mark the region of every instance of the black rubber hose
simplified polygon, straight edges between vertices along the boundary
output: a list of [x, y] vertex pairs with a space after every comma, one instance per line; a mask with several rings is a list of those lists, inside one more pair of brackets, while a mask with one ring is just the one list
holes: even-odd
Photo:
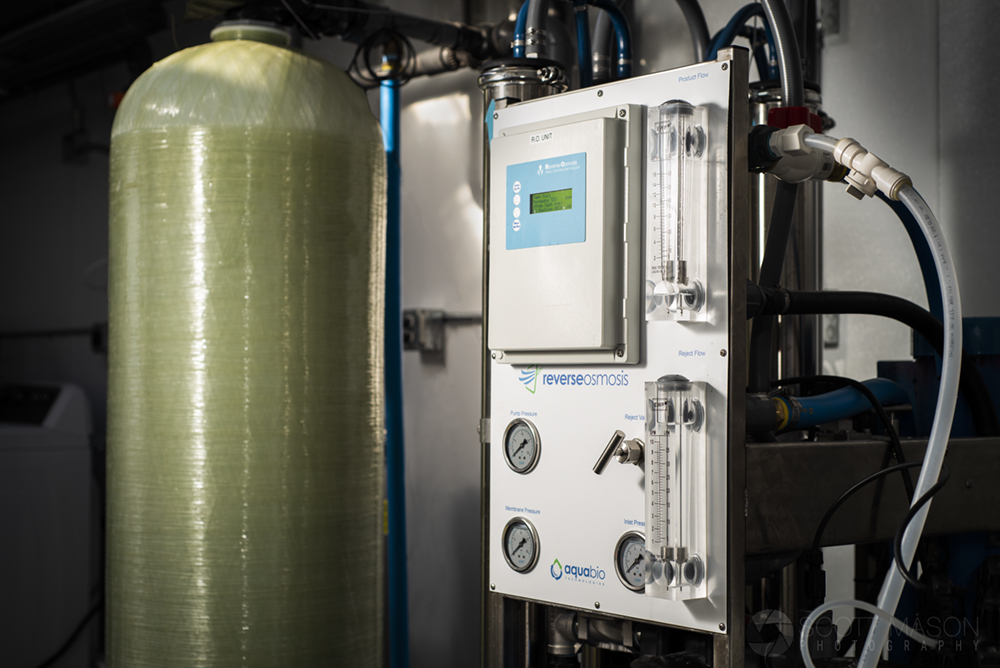
[[528, 8], [525, 37], [525, 57], [547, 57], [547, 39], [546, 30], [549, 4], [549, 0], [530, 0]]
[[[838, 509], [855, 493], [872, 482], [879, 480], [895, 472], [922, 466], [924, 462], [907, 462], [883, 469], [861, 480], [846, 491], [830, 506], [821, 520], [814, 535], [812, 549], [816, 550], [821, 548], [823, 534], [830, 521]], [[910, 480], [907, 475], [904, 480]]]
[[676, 0], [684, 15], [691, 34], [697, 63], [703, 61], [707, 52], [710, 39], [709, 31], [703, 11], [698, 0]]
[[[943, 353], [944, 331], [943, 324], [929, 312], [916, 304], [895, 296], [878, 293], [847, 291], [842, 292], [769, 290], [765, 288], [763, 292], [765, 305], [755, 307], [758, 313], [768, 316], [766, 320], [773, 320], [773, 314], [865, 314], [891, 318], [909, 326], [926, 340], [940, 357]], [[960, 388], [970, 408], [976, 432], [980, 436], [1000, 436], [1000, 424], [986, 384], [974, 361], [962, 351]]]
[[779, 284], [785, 255], [792, 226], [799, 184], [777, 181], [773, 203], [758, 280], [759, 285], [766, 288], [775, 286]]
[[614, 47], [612, 41], [613, 26], [607, 12], [599, 11], [592, 36], [591, 44], [594, 51], [593, 56], [593, 85], [602, 84], [611, 80], [611, 53]]
[[[779, 283], [785, 254], [792, 225], [798, 189], [798, 185], [779, 181], [776, 186], [770, 221], [768, 228], [763, 259], [758, 280], [759, 285], [765, 288], [775, 286]], [[749, 346], [748, 392], [766, 392], [770, 391], [771, 371], [772, 345], [776, 319], [772, 317], [755, 319], [752, 329]]]

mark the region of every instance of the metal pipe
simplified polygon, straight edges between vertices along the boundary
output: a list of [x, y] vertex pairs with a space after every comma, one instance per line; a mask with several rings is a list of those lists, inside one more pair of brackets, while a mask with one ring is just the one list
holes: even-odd
[[344, 40], [359, 43], [377, 32], [386, 30], [438, 46], [446, 46], [458, 51], [467, 51], [480, 61], [489, 58], [492, 51], [488, 29], [454, 22], [435, 20], [390, 10], [382, 6], [358, 2], [356, 7], [335, 7], [331, 5], [306, 5], [310, 11], [305, 17], [307, 21], [319, 20], [323, 26], [319, 31], [324, 35], [341, 36]]
[[771, 26], [776, 45], [784, 106], [804, 106], [804, 87], [800, 55], [792, 23], [784, 0], [762, 0], [763, 7], [768, 21]]
[[480, 430], [481, 462], [481, 496], [480, 571], [482, 601], [480, 610], [481, 618], [481, 665], [494, 668], [504, 661], [504, 629], [510, 623], [504, 616], [503, 596], [487, 592], [489, 568], [490, 446], [491, 392], [492, 360], [488, 337], [489, 328], [490, 220], [490, 142], [492, 138], [492, 122], [496, 111], [512, 104], [562, 92], [566, 87], [564, 79], [554, 67], [555, 63], [539, 62], [536, 67], [526, 67], [522, 61], [507, 61], [482, 71], [478, 84], [484, 93], [483, 198], [482, 305], [481, 410]]
[[402, 301], [400, 201], [401, 197], [400, 126], [399, 79], [389, 78], [380, 83], [380, 108], [386, 157], [387, 195], [386, 225], [385, 304], [385, 365], [387, 494], [389, 525], [388, 542], [389, 648], [391, 668], [407, 668], [409, 660], [408, 629], [408, 602], [403, 399], [402, 356]]

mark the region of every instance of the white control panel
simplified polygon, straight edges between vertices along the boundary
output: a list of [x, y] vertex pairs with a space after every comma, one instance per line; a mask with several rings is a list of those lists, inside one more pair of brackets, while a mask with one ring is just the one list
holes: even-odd
[[[511, 596], [715, 633], [726, 619], [727, 418], [729, 371], [729, 222], [728, 201], [730, 68], [724, 62], [712, 62], [536, 100], [499, 110], [494, 121], [491, 162], [489, 347], [494, 351], [491, 386], [489, 564], [491, 590]], [[648, 164], [667, 174], [662, 144], [653, 146], [648, 110], [677, 111], [662, 104], [683, 100], [684, 121], [701, 124], [696, 168], [705, 172], [699, 187], [687, 190], [684, 206], [699, 210], [675, 209], [669, 222], [688, 221], [699, 226], [695, 238], [672, 236], [674, 258], [689, 261], [687, 273], [648, 267]], [[542, 227], [528, 230], [525, 217], [565, 212], [578, 203], [578, 184], [521, 178], [524, 169], [576, 160], [586, 154], [585, 199], [584, 240], [580, 242], [579, 220], [565, 216], [553, 237]], [[683, 298], [688, 287], [703, 289], [695, 301], [661, 300], [650, 310], [645, 289], [650, 276]], [[683, 500], [684, 529], [668, 532], [679, 520], [661, 513], [656, 541], [648, 542], [651, 515], [666, 506]], [[654, 462], [637, 461], [638, 447], [648, 448], [647, 410], [656, 418]], [[652, 546], [657, 550], [660, 579], [647, 576]], [[599, 475], [594, 465], [610, 445], [614, 456]], [[526, 231], [536, 237], [510, 243], [508, 238]], [[670, 466], [677, 466], [683, 486], [675, 486]], [[532, 144], [531, 137], [550, 132], [552, 137]]]
[[638, 276], [642, 201], [639, 197], [642, 153], [641, 108], [621, 104], [548, 122], [496, 128], [491, 145], [490, 284], [505, 287], [491, 294], [488, 344], [500, 364], [588, 363], [636, 363], [639, 358], [639, 323], [642, 318], [641, 284], [627, 277]]

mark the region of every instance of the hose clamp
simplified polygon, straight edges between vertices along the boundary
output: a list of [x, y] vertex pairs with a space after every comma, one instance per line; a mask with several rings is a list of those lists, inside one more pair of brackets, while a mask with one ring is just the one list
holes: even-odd
[[783, 399], [789, 408], [789, 412], [787, 424], [787, 428], [793, 428], [798, 422], [801, 415], [802, 405], [795, 397], [789, 396], [783, 397]]

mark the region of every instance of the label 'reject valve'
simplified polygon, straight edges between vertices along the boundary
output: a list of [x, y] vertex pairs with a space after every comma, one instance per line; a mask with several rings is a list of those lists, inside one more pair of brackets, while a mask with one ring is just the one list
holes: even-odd
[[705, 598], [707, 594], [705, 564], [707, 505], [706, 472], [705, 383], [692, 382], [682, 376], [663, 376], [656, 381], [646, 383], [646, 436], [645, 459], [646, 493], [646, 596], [678, 600]]

